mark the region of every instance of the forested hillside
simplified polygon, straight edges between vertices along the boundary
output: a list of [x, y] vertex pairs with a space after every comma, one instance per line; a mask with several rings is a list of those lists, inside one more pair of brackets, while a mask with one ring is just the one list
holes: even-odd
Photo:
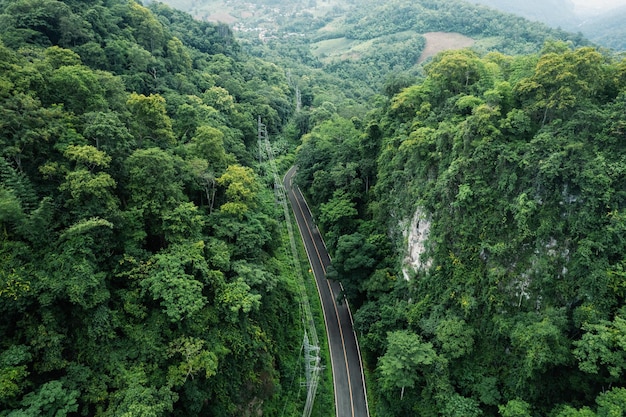
[[158, 4], [149, 10], [133, 0], [58, 1], [54, 0], [4, 0], [0, 4], [0, 416], [217, 416], [276, 415], [296, 415], [301, 412], [298, 347], [303, 339], [293, 273], [288, 267], [270, 181], [257, 169], [256, 138], [257, 114], [277, 133], [291, 114], [294, 103], [284, 73], [272, 64], [243, 55], [228, 26], [193, 21], [189, 15]]
[[315, 127], [303, 140], [297, 156], [299, 182], [307, 191], [333, 254], [333, 268], [328, 277], [340, 279], [354, 308], [355, 328], [372, 375], [370, 382], [376, 416], [617, 416], [626, 413], [625, 360], [625, 237], [626, 137], [626, 63], [588, 47], [573, 49], [564, 43], [550, 42], [537, 54], [514, 56], [492, 53], [482, 56], [468, 50], [443, 52], [424, 68], [425, 77], [415, 84], [398, 90], [362, 120], [334, 117]]
[[403, 72], [413, 76], [421, 74], [417, 65], [425, 46], [424, 34], [432, 32], [458, 33], [476, 40], [475, 49], [487, 52], [492, 51], [515, 54], [535, 52], [546, 39], [559, 39], [579, 45], [586, 42], [582, 37], [550, 28], [540, 23], [530, 22], [520, 17], [500, 12], [463, 1], [413, 1], [395, 0], [383, 2], [368, 0], [362, 0], [356, 2], [343, 13], [332, 17], [327, 24], [316, 31], [312, 41], [313, 51], [328, 39], [351, 41], [350, 47], [339, 56], [335, 55], [324, 61], [324, 70], [345, 78], [363, 81], [356, 91], [370, 93], [366, 86], [378, 93], [389, 74]]
[[[582, 37], [458, 1], [307, 1], [305, 11], [274, 0], [262, 2], [277, 15], [248, 15], [257, 31], [240, 26], [240, 42], [227, 25], [203, 22], [154, 1], [145, 7], [135, 0], [0, 0], [0, 416], [300, 416], [303, 408], [300, 348], [302, 337], [299, 297], [269, 176], [257, 153], [257, 117], [261, 114], [272, 138], [275, 153], [298, 165], [297, 181], [307, 196], [334, 260], [326, 276], [342, 281], [366, 364], [371, 416], [613, 417], [626, 414], [626, 147], [626, 59], [589, 46]], [[444, 52], [418, 65], [427, 32], [454, 32], [475, 40], [474, 48]], [[332, 407], [318, 407], [313, 415], [333, 415]]]
[[590, 19], [581, 24], [580, 29], [591, 39], [600, 44], [614, 49], [618, 51], [626, 51], [626, 30], [622, 22], [626, 21], [626, 7], [620, 8]]
[[492, 8], [521, 16], [530, 20], [542, 22], [550, 25], [553, 27], [560, 27], [568, 29], [575, 28], [580, 22], [583, 17], [576, 14], [575, 3], [571, 0], [532, 0], [521, 2], [509, 0], [477, 0], [472, 2], [492, 7]]
[[482, 4], [535, 21], [542, 22], [552, 27], [556, 27], [575, 32], [580, 32], [587, 38], [599, 45], [621, 51], [626, 51], [626, 32], [623, 28], [623, 23], [626, 18], [626, 9], [622, 0], [607, 1], [535, 0], [521, 2], [509, 0], [477, 0], [476, 2]]
[[[227, 21], [233, 25], [244, 50], [253, 55], [267, 59], [290, 69], [303, 94], [315, 101], [316, 108], [326, 101], [332, 102], [338, 107], [352, 106], [355, 102], [360, 105], [379, 93], [390, 74], [403, 74], [410, 77], [418, 76], [422, 73], [418, 64], [426, 44], [425, 33], [435, 32], [458, 33], [476, 40], [475, 49], [486, 52], [497, 51], [510, 54], [536, 53], [546, 39], [558, 39], [580, 45], [589, 43], [581, 36], [549, 27], [542, 23], [528, 21], [524, 18], [460, 0], [394, 0], [390, 1], [368, 0], [318, 0], [256, 1], [234, 0], [165, 0], [171, 5], [185, 9], [199, 18]], [[339, 106], [337, 95], [346, 97], [349, 101]]]

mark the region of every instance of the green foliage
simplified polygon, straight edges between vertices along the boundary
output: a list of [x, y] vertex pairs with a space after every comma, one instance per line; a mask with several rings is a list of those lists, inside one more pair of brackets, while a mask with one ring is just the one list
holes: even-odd
[[447, 400], [445, 405], [442, 411], [447, 416], [452, 416], [457, 417], [466, 416], [477, 417], [483, 415], [481, 410], [478, 405], [477, 401], [471, 398], [467, 398], [457, 394], [455, 394]]
[[168, 378], [172, 384], [176, 386], [184, 384], [188, 378], [193, 378], [198, 372], [203, 371], [205, 378], [208, 378], [216, 374], [217, 368], [217, 356], [212, 352], [205, 349], [203, 340], [190, 337], [186, 337], [173, 341], [170, 346], [170, 355], [175, 356], [179, 356], [182, 360], [178, 366], [170, 366], [168, 373]]
[[[368, 284], [372, 285], [372, 282], [366, 282], [367, 278], [371, 275], [377, 263], [377, 258], [376, 247], [360, 233], [348, 234], [341, 235], [336, 244], [336, 249], [332, 264], [327, 274], [327, 278], [337, 279], [341, 280], [345, 294], [349, 299], [358, 304], [358, 300], [361, 292], [363, 292]], [[344, 230], [350, 230], [350, 224], [346, 218], [340, 218], [336, 224], [343, 224]], [[328, 233], [327, 231], [327, 236], [332, 237], [338, 234], [333, 226]], [[324, 218], [324, 206], [321, 207], [321, 217]], [[336, 271], [337, 276], [333, 276], [333, 271]]]
[[46, 416], [63, 417], [70, 415], [78, 410], [77, 400], [80, 392], [73, 390], [69, 390], [63, 386], [62, 381], [54, 380], [44, 384], [34, 393], [27, 394], [23, 399], [21, 403], [22, 408], [8, 414], [8, 416], [15, 417], [23, 417]]
[[389, 392], [398, 388], [402, 388], [401, 399], [404, 395], [404, 389], [407, 387], [412, 388], [418, 379], [418, 368], [434, 364], [436, 354], [431, 343], [423, 343], [417, 335], [408, 331], [395, 331], [390, 333], [387, 338], [388, 342], [388, 346], [384, 355], [380, 358], [378, 367], [383, 389]]
[[[203, 244], [199, 242], [194, 244], [182, 246], [171, 246], [167, 252], [162, 252], [154, 256], [148, 273], [148, 277], [142, 281], [141, 285], [148, 291], [155, 300], [159, 300], [167, 317], [173, 322], [179, 322], [199, 312], [208, 301], [202, 295], [203, 284], [194, 277], [198, 275], [206, 274], [206, 265], [203, 265], [203, 259], [201, 255]], [[190, 269], [189, 273], [185, 272]]]
[[557, 414], [558, 417], [595, 417], [596, 415], [592, 410], [587, 407], [581, 408], [583, 409], [577, 410], [570, 406], [565, 406], [562, 411]]
[[227, 310], [227, 318], [233, 321], [237, 321], [238, 315], [239, 312], [248, 313], [253, 309], [258, 309], [261, 298], [260, 294], [250, 294], [250, 286], [240, 277], [234, 281], [225, 285], [218, 297], [220, 302]]
[[242, 217], [247, 211], [255, 206], [259, 186], [252, 170], [249, 168], [238, 165], [231, 165], [226, 170], [222, 176], [216, 179], [217, 184], [226, 188], [225, 191], [226, 201], [220, 208], [222, 212]]
[[169, 387], [165, 387], [158, 388], [148, 385], [147, 376], [144, 370], [139, 367], [129, 370], [124, 370], [123, 379], [125, 383], [122, 389], [112, 395], [110, 400], [111, 405], [108, 411], [105, 415], [117, 415], [129, 417], [144, 416], [156, 417], [163, 416], [173, 411], [173, 404], [179, 398]]
[[[276, 414], [286, 398], [293, 410], [300, 404], [297, 347], [301, 338], [292, 274], [284, 258], [273, 195], [263, 175], [254, 171], [259, 113], [279, 148], [291, 148], [304, 135], [296, 157], [298, 180], [313, 207], [334, 256], [328, 276], [340, 278], [355, 310], [355, 324], [366, 358], [377, 377], [373, 393], [378, 415], [485, 415], [620, 415], [624, 408], [621, 374], [623, 365], [624, 233], [624, 64], [592, 48], [572, 48], [582, 39], [459, 2], [425, 1], [350, 4], [348, 17], [301, 15], [293, 27], [327, 28], [312, 36], [249, 42], [255, 56], [287, 55], [281, 66], [244, 55], [228, 27], [199, 21], [157, 2], [145, 7], [134, 1], [0, 1], [0, 315], [0, 415], [226, 416], [256, 413]], [[414, 65], [425, 44], [420, 32], [452, 30], [478, 39], [476, 50], [442, 53], [423, 69]], [[344, 60], [317, 59], [308, 47], [322, 40], [345, 39], [355, 54]], [[420, 266], [412, 270], [405, 262], [405, 242], [418, 240]], [[417, 209], [423, 214], [422, 239], [403, 234]], [[478, 52], [490, 49], [533, 52], [523, 58]], [[316, 70], [295, 63], [286, 74], [283, 63], [297, 60], [318, 66]], [[546, 37], [569, 41], [548, 43], [538, 52]], [[296, 89], [302, 108], [294, 115]]]
[[[381, 2], [370, 0], [357, 0], [349, 2], [323, 5], [304, 1], [297, 2], [300, 13], [277, 9], [275, 23], [265, 44], [251, 38], [258, 34], [250, 29], [250, 35], [241, 34], [249, 39], [247, 47], [259, 56], [276, 55], [276, 60], [296, 66], [303, 65], [321, 69], [337, 78], [328, 84], [327, 90], [341, 85], [347, 97], [359, 100], [369, 98], [383, 90], [384, 84], [390, 73], [421, 76], [421, 68], [417, 65], [421, 60], [426, 44], [423, 34], [430, 32], [460, 33], [476, 41], [475, 48], [482, 51], [497, 51], [513, 54], [537, 52], [546, 40], [559, 39], [578, 45], [586, 43], [581, 37], [512, 15], [461, 1], [428, 0], [407, 2], [400, 0]], [[251, 29], [260, 26], [257, 18], [241, 18], [239, 24]], [[242, 2], [237, 5], [242, 10], [248, 6]], [[302, 36], [290, 36], [295, 32]], [[310, 69], [306, 75], [312, 77]]]
[[40, 46], [60, 45], [64, 47], [81, 43], [89, 39], [88, 23], [78, 14], [73, 13], [70, 7], [63, 2], [54, 0], [39, 1], [21, 0], [4, 5], [3, 12], [6, 16], [5, 20], [7, 24], [4, 35], [11, 47], [17, 48], [25, 43], [34, 43]]
[[600, 394], [596, 400], [598, 407], [597, 416], [606, 417], [623, 414], [626, 412], [626, 390], [623, 388], [612, 388], [612, 389], [601, 394]]
[[[379, 415], [406, 415], [417, 409], [424, 415], [610, 415], [621, 415], [619, 397], [616, 393], [614, 412], [600, 406], [602, 387], [617, 385], [623, 372], [622, 315], [624, 292], [622, 221], [624, 173], [623, 151], [623, 85], [618, 82], [620, 62], [596, 49], [551, 42], [535, 55], [517, 57], [461, 51], [443, 52], [424, 67], [424, 78], [400, 90], [360, 124], [362, 134], [342, 135], [343, 141], [336, 141], [340, 118], [325, 119], [305, 135], [298, 152], [299, 182], [317, 209], [320, 223], [335, 253], [328, 277], [340, 279], [356, 311], [354, 324], [369, 363], [374, 363], [379, 380], [373, 388]], [[375, 166], [368, 188], [351, 188], [338, 181], [335, 171], [364, 182], [358, 171], [370, 166]], [[396, 334], [412, 335], [415, 353], [391, 353]], [[349, 137], [359, 138], [360, 144], [351, 149]], [[390, 236], [395, 249], [389, 253], [389, 242], [379, 236]], [[409, 365], [425, 355], [429, 363]], [[408, 259], [407, 242], [413, 250]]]
[[530, 411], [530, 405], [524, 401], [515, 399], [507, 402], [507, 405], [499, 405], [499, 412], [502, 417], [529, 417], [532, 415]]
[[132, 93], [128, 99], [127, 104], [133, 118], [133, 127], [130, 132], [139, 140], [141, 146], [144, 142], [149, 146], [157, 146], [162, 148], [166, 148], [174, 144], [174, 138], [171, 121], [166, 111], [165, 104], [165, 99], [159, 95], [151, 95], [147, 97], [141, 94]]
[[320, 224], [327, 232], [327, 239], [332, 246], [336, 245], [340, 234], [348, 232], [351, 228], [351, 224], [358, 214], [354, 203], [346, 196], [339, 191], [335, 191], [332, 198], [326, 203], [323, 203], [320, 207]]
[[542, 373], [555, 366], [566, 365], [570, 362], [570, 349], [569, 342], [563, 332], [566, 322], [563, 316], [557, 312], [545, 311], [542, 322], [534, 322], [528, 323], [525, 320], [515, 326], [511, 334], [511, 344], [513, 348], [519, 352], [521, 360], [521, 374], [527, 377], [531, 377], [537, 372]]
[[366, 178], [364, 178], [368, 173], [362, 165], [362, 156], [366, 150], [364, 144], [360, 142], [356, 128], [353, 122], [335, 115], [319, 124], [310, 134], [304, 136], [297, 155], [298, 170], [297, 181], [303, 184], [311, 184], [310, 194], [315, 205], [329, 202], [331, 198], [335, 201], [327, 207], [330, 222], [332, 218], [354, 216], [354, 208], [350, 209], [350, 200], [361, 197], [365, 190]]
[[601, 93], [603, 86], [606, 82], [605, 77], [606, 71], [602, 66], [604, 59], [600, 53], [591, 48], [581, 48], [574, 51], [566, 51], [562, 53], [548, 53], [543, 55], [537, 64], [535, 74], [529, 79], [521, 81], [517, 87], [521, 96], [532, 95], [537, 110], [543, 113], [542, 124], [546, 123], [551, 113], [555, 113], [555, 117], [562, 116], [564, 111], [575, 105], [581, 106], [588, 97]]
[[76, 65], [72, 66], [62, 66], [58, 69], [54, 70], [48, 81], [48, 88], [50, 92], [50, 97], [46, 100], [52, 103], [58, 103], [63, 104], [66, 109], [77, 114], [94, 111], [101, 111], [107, 109], [107, 104], [104, 97], [105, 92], [101, 85], [101, 82], [97, 73], [86, 67]]
[[1, 392], [0, 401], [1, 404], [7, 404], [25, 389], [24, 384], [29, 373], [25, 364], [27, 361], [31, 360], [31, 356], [28, 347], [23, 345], [12, 345], [0, 355], [0, 394]]
[[440, 345], [441, 352], [448, 357], [455, 359], [471, 353], [473, 349], [474, 342], [475, 330], [467, 325], [463, 320], [455, 319], [441, 320], [437, 326], [436, 333], [437, 340]]
[[456, 95], [462, 92], [467, 92], [471, 91], [471, 87], [478, 81], [485, 72], [483, 64], [476, 54], [468, 50], [455, 51], [445, 52], [438, 55], [424, 68], [427, 74], [434, 87], [438, 90], [442, 90], [440, 94], [445, 94]]
[[[236, 415], [252, 406], [271, 414], [286, 397], [299, 410], [304, 400], [299, 393], [300, 362], [295, 347], [301, 340], [296, 293], [288, 263], [277, 259], [284, 253], [272, 194], [250, 165], [254, 161], [257, 111], [272, 122], [272, 132], [279, 132], [293, 110], [284, 74], [274, 65], [239, 54], [239, 47], [227, 26], [195, 21], [188, 15], [156, 3], [147, 8], [135, 1], [0, 1], [0, 315], [0, 416], [46, 416], [97, 415], [101, 416]], [[244, 205], [246, 210], [228, 211], [228, 204]]]
[[582, 326], [585, 332], [580, 340], [574, 343], [576, 347], [574, 353], [579, 360], [579, 366], [582, 371], [592, 374], [598, 374], [602, 371], [607, 371], [611, 379], [619, 379], [626, 365], [626, 321], [619, 316], [616, 316], [612, 322], [602, 321], [597, 324], [586, 323]]

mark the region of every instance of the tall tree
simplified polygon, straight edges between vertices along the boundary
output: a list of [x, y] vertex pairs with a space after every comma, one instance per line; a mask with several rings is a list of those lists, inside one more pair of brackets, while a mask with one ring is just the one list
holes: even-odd
[[413, 388], [419, 377], [419, 372], [420, 366], [424, 366], [432, 365], [436, 359], [436, 354], [431, 343], [423, 342], [417, 334], [406, 330], [400, 330], [389, 333], [387, 339], [388, 346], [384, 355], [380, 358], [378, 367], [380, 374], [381, 382], [385, 390], [400, 389], [400, 401], [404, 398], [405, 387]]

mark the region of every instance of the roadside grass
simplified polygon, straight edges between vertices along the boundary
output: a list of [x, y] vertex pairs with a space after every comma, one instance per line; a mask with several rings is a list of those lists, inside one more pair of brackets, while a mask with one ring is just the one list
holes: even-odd
[[320, 346], [321, 365], [323, 368], [320, 374], [319, 383], [311, 417], [335, 417], [335, 405], [333, 381], [331, 364], [325, 323], [320, 300], [314, 276], [311, 270], [308, 258], [294, 217], [291, 216], [294, 231], [298, 231], [296, 239], [296, 244], [298, 251], [299, 261], [306, 290], [315, 324]]

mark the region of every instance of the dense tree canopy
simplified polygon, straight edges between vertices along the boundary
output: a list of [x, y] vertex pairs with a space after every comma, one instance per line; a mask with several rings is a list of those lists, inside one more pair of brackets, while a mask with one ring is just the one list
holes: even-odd
[[228, 27], [193, 21], [190, 16], [158, 4], [149, 9], [134, 1], [47, 1], [13, 0], [0, 2], [0, 222], [0, 416], [69, 415], [130, 416], [200, 415], [231, 416], [265, 410], [268, 414], [288, 400], [298, 409], [299, 381], [298, 345], [302, 337], [292, 273], [281, 256], [281, 239], [271, 192], [253, 162], [257, 110], [271, 119], [276, 132], [293, 111], [286, 79], [279, 67], [242, 55]]
[[[283, 235], [266, 167], [257, 162], [257, 116], [261, 114], [270, 134], [282, 137], [270, 146], [284, 154], [299, 139], [297, 180], [309, 199], [334, 259], [327, 277], [339, 279], [349, 300], [367, 365], [373, 412], [380, 416], [617, 416], [626, 412], [624, 376], [626, 365], [625, 156], [626, 61], [586, 45], [582, 38], [454, 1], [387, 2], [361, 10], [320, 33], [336, 16], [297, 15], [290, 29], [313, 28], [315, 36], [248, 41], [246, 48], [257, 57], [245, 55], [227, 25], [202, 22], [157, 2], [145, 7], [135, 0], [0, 0], [0, 396], [0, 415], [194, 416], [299, 415], [301, 327], [294, 274], [284, 256]], [[443, 52], [421, 67], [414, 64], [424, 45], [420, 32], [452, 30], [485, 41], [475, 49]], [[360, 45], [355, 60], [325, 61], [311, 54], [310, 43], [327, 40]], [[261, 58], [281, 55], [294, 73]], [[278, 161], [286, 168], [292, 155]]]
[[[374, 378], [377, 415], [471, 416], [599, 416], [623, 414], [624, 328], [623, 220], [625, 180], [623, 137], [625, 89], [622, 61], [589, 47], [573, 48], [562, 42], [547, 42], [539, 54], [512, 57], [496, 53], [481, 55], [467, 50], [443, 52], [424, 67], [425, 77], [415, 84], [402, 87], [347, 135], [345, 118], [328, 119], [305, 136], [297, 157], [300, 183], [318, 207], [320, 225], [324, 228], [334, 255], [329, 277], [342, 280], [346, 294], [356, 308], [355, 325]], [[413, 249], [419, 244], [418, 260], [407, 261], [407, 240]]]

